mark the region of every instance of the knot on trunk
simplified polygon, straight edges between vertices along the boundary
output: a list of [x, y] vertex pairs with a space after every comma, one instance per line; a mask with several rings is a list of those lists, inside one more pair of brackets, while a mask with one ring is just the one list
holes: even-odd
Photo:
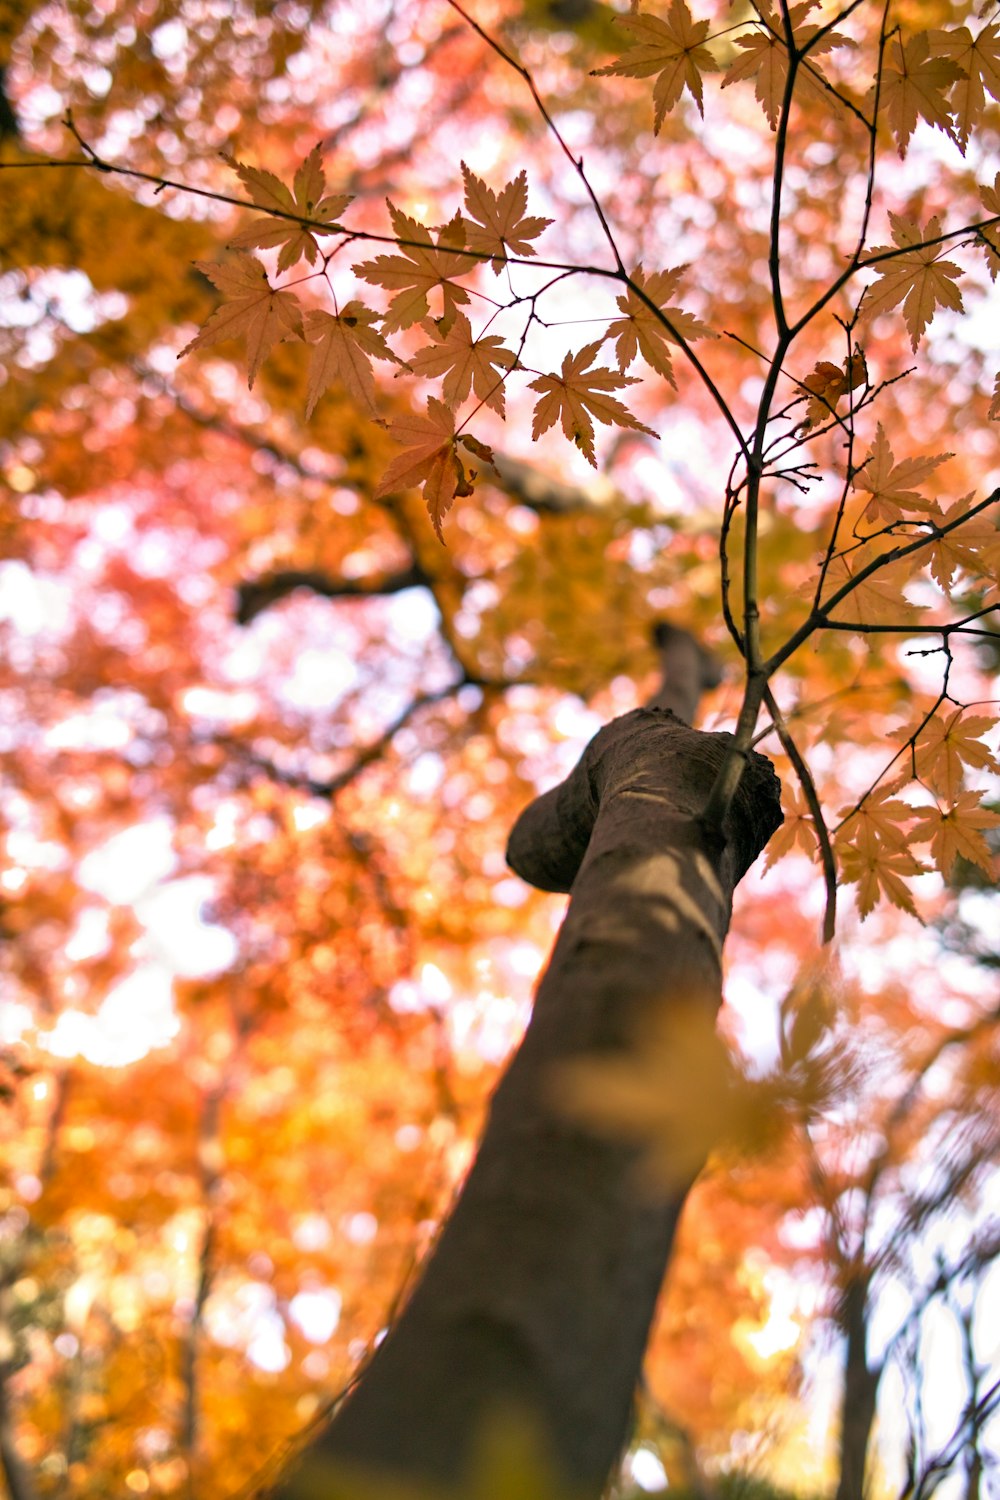
[[[531, 885], [549, 892], [570, 892], [587, 852], [598, 813], [612, 801], [642, 799], [648, 810], [647, 826], [652, 837], [661, 817], [698, 819], [718, 772], [735, 741], [731, 734], [695, 731], [668, 708], [653, 706], [636, 709], [605, 725], [587, 745], [576, 767], [562, 783], [537, 797], [520, 815], [509, 836], [506, 859], [511, 868]], [[734, 883], [739, 880], [781, 823], [780, 786], [771, 763], [757, 752], [749, 752], [738, 792], [725, 818], [722, 833]]]

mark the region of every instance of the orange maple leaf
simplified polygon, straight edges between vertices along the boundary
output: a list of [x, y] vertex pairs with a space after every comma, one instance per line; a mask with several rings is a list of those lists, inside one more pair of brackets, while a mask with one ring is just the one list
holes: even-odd
[[378, 415], [371, 361], [372, 357], [401, 363], [374, 325], [379, 316], [356, 301], [351, 301], [335, 316], [323, 310], [308, 310], [304, 319], [305, 336], [312, 346], [309, 368], [306, 417], [311, 415], [321, 394], [335, 381], [340, 381], [360, 408], [373, 417]]
[[636, 378], [626, 376], [604, 367], [587, 368], [595, 357], [603, 341], [599, 340], [565, 356], [560, 375], [551, 374], [540, 376], [528, 388], [543, 393], [534, 410], [532, 435], [535, 440], [559, 419], [566, 437], [577, 445], [596, 469], [594, 416], [603, 424], [620, 426], [644, 432], [655, 438], [658, 434], [638, 420], [620, 401], [604, 393], [637, 383]]
[[974, 38], [966, 26], [931, 31], [929, 38], [930, 48], [936, 58], [949, 58], [961, 73], [952, 98], [955, 117], [955, 128], [963, 154], [972, 129], [984, 111], [986, 90], [996, 99], [1000, 99], [1000, 33], [996, 24], [992, 23], [983, 27]]
[[784, 822], [767, 843], [764, 868], [766, 872], [782, 857], [796, 848], [814, 860], [819, 846], [815, 823], [801, 790], [783, 780], [781, 797]]
[[461, 404], [473, 389], [480, 400], [503, 416], [505, 411], [503, 373], [515, 367], [516, 358], [499, 337], [489, 335], [474, 339], [469, 319], [463, 314], [458, 314], [446, 334], [433, 321], [424, 325], [436, 341], [436, 345], [419, 350], [410, 362], [412, 370], [418, 375], [429, 378], [445, 375], [442, 390], [446, 401], [453, 405]]
[[492, 451], [485, 445], [470, 437], [456, 437], [453, 413], [441, 402], [430, 396], [427, 403], [427, 416], [409, 413], [394, 420], [389, 427], [390, 435], [407, 449], [391, 462], [375, 492], [375, 499], [402, 488], [422, 487], [430, 518], [439, 539], [443, 541], [441, 522], [457, 497], [473, 493], [472, 475], [467, 475], [456, 446], [460, 441], [484, 461], [492, 461]]
[[666, 114], [676, 105], [686, 87], [695, 101], [700, 113], [704, 115], [702, 74], [718, 70], [718, 65], [708, 48], [703, 45], [709, 30], [708, 21], [694, 22], [685, 0], [672, 0], [666, 20], [641, 12], [614, 17], [615, 23], [630, 33], [635, 43], [613, 63], [591, 71], [593, 76], [618, 76], [643, 78], [658, 74], [653, 93], [655, 110], [654, 133], [659, 132]]
[[925, 867], [909, 852], [906, 826], [915, 814], [912, 806], [885, 793], [870, 794], [857, 809], [842, 809], [844, 821], [837, 833], [835, 845], [842, 876], [846, 883], [858, 883], [858, 909], [862, 919], [870, 914], [882, 893], [897, 907], [914, 916], [918, 915], [905, 877], [926, 873]]
[[941, 259], [943, 245], [923, 243], [938, 238], [942, 230], [939, 217], [931, 217], [921, 234], [917, 221], [889, 212], [894, 245], [873, 247], [865, 264], [882, 278], [867, 290], [864, 306], [865, 316], [871, 317], [888, 311], [903, 301], [903, 316], [915, 350], [937, 307], [942, 306], [960, 312], [964, 310], [961, 295], [954, 280], [962, 274], [962, 268], [954, 262]]
[[535, 249], [529, 242], [543, 232], [554, 220], [537, 216], [526, 216], [527, 202], [527, 177], [523, 170], [497, 194], [461, 162], [461, 168], [465, 185], [465, 206], [471, 218], [463, 220], [467, 248], [490, 257], [494, 273], [499, 274], [510, 254], [527, 258], [535, 255]]
[[465, 244], [465, 223], [458, 214], [438, 232], [438, 243], [434, 243], [428, 228], [402, 212], [386, 200], [395, 233], [400, 242], [400, 255], [382, 255], [353, 267], [354, 272], [364, 280], [394, 292], [382, 325], [385, 333], [402, 330], [425, 318], [428, 313], [428, 294], [435, 289], [441, 289], [444, 306], [443, 322], [447, 328], [453, 320], [456, 307], [469, 303], [469, 292], [451, 279], [472, 270], [476, 262], [469, 256], [454, 253]]
[[[990, 278], [995, 281], [1000, 265], [1000, 223], [980, 228], [977, 232], [977, 239], [985, 251]], [[980, 188], [980, 198], [989, 216], [1000, 216], [1000, 173], [997, 173], [992, 186]], [[991, 409], [990, 416], [995, 415]]]
[[941, 463], [954, 456], [951, 452], [930, 457], [904, 459], [896, 464], [884, 427], [879, 422], [872, 452], [855, 473], [852, 482], [854, 489], [868, 492], [871, 496], [864, 513], [865, 520], [875, 521], [881, 518], [890, 523], [900, 519], [904, 509], [928, 512], [938, 510], [935, 502], [929, 501], [913, 487], [922, 483]]
[[[982, 715], [966, 715], [964, 708], [958, 707], [946, 719], [935, 713], [919, 730], [914, 740], [912, 757], [915, 775], [953, 804], [957, 803], [963, 791], [965, 766], [1000, 773], [1000, 764], [990, 748], [982, 742], [981, 737], [995, 727], [995, 719]], [[904, 732], [900, 737], [905, 740], [912, 737]]]
[[834, 608], [833, 619], [859, 624], [900, 624], [912, 619], [914, 610], [925, 608], [923, 604], [912, 604], [901, 591], [917, 565], [911, 556], [886, 563], [866, 577], [859, 577], [880, 554], [874, 547], [866, 545], [834, 558], [827, 572], [824, 603], [846, 586], [848, 591]]
[[916, 825], [910, 832], [910, 842], [918, 844], [929, 842], [931, 846], [931, 857], [943, 876], [948, 876], [959, 855], [979, 866], [991, 878], [996, 872], [997, 859], [983, 836], [983, 831], [1000, 827], [1000, 815], [983, 806], [981, 794], [974, 791], [967, 791], [959, 794], [948, 811], [935, 806], [916, 809]]
[[[963, 76], [963, 69], [948, 55], [931, 55], [931, 35], [924, 30], [906, 41], [897, 35], [885, 49], [878, 106], [884, 111], [896, 141], [900, 157], [905, 156], [909, 141], [919, 119], [923, 119], [955, 139], [952, 111], [943, 95]], [[873, 100], [876, 93], [873, 86], [868, 97]]]
[[[743, 50], [743, 55], [730, 64], [722, 84], [723, 89], [742, 79], [755, 78], [755, 96], [763, 107], [772, 129], [776, 129], [779, 111], [783, 100], [788, 72], [788, 57], [783, 19], [763, 3], [756, 7], [759, 17], [752, 30], [735, 38], [735, 44]], [[797, 49], [807, 55], [796, 79], [797, 96], [800, 101], [824, 99], [823, 76], [812, 60], [815, 56], [842, 46], [854, 46], [850, 39], [833, 31], [825, 32], [814, 45], [813, 40], [821, 30], [817, 24], [801, 25], [805, 17], [814, 7], [817, 0], [804, 0], [799, 4], [791, 6], [788, 13]]]
[[[927, 551], [920, 554], [921, 562], [929, 566], [932, 575], [943, 591], [949, 591], [954, 573], [958, 568], [973, 578], [1000, 578], [1000, 531], [992, 518], [986, 512], [979, 512], [966, 523], [959, 524], [953, 529], [928, 539]], [[970, 507], [975, 497], [974, 491], [958, 500], [942, 515], [938, 524], [942, 528], [958, 520]]]
[[862, 921], [873, 910], [880, 896], [884, 894], [892, 904], [920, 919], [905, 877], [927, 872], [909, 851], [881, 848], [875, 853], [866, 853], [849, 844], [840, 851], [840, 868], [844, 883], [858, 883], [858, 908]]
[[808, 403], [804, 425], [805, 430], [817, 427], [834, 415], [840, 398], [850, 390], [868, 382], [868, 373], [865, 357], [862, 349], [856, 348], [842, 367], [829, 361], [819, 361], [803, 382], [805, 389], [811, 393]]
[[195, 265], [227, 299], [210, 316], [201, 330], [179, 353], [178, 359], [198, 348], [203, 348], [242, 335], [246, 337], [248, 365], [248, 384], [251, 389], [263, 358], [276, 343], [302, 337], [301, 309], [297, 297], [290, 291], [271, 288], [264, 266], [254, 256], [240, 255], [236, 260], [224, 264], [196, 261]]
[[624, 316], [609, 325], [605, 337], [616, 340], [615, 354], [619, 372], [623, 373], [640, 352], [651, 367], [675, 386], [669, 342], [679, 342], [675, 334], [687, 341], [716, 336], [713, 331], [688, 312], [666, 305], [687, 267], [683, 266], [653, 273], [647, 278], [640, 263], [630, 277], [637, 288], [662, 310], [671, 327], [665, 326], [632, 286], [615, 300]]
[[304, 160], [296, 173], [291, 191], [271, 172], [241, 163], [227, 153], [220, 153], [247, 188], [255, 204], [265, 209], [291, 214], [329, 226], [320, 229], [315, 222], [309, 228], [286, 218], [257, 221], [238, 233], [229, 243], [233, 249], [282, 247], [277, 262], [278, 272], [288, 269], [304, 255], [310, 264], [315, 263], [319, 250], [315, 236], [334, 233], [338, 227], [335, 221], [353, 199], [353, 195], [325, 195], [325, 178], [321, 160], [321, 149], [318, 144]]

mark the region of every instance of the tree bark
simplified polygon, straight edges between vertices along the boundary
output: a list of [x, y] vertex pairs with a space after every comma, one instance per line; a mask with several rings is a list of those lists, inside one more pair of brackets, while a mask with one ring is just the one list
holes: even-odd
[[536, 800], [517, 821], [507, 851], [513, 868], [542, 889], [572, 890], [571, 901], [521, 1045], [497, 1089], [474, 1167], [411, 1299], [308, 1459], [300, 1493], [350, 1493], [315, 1481], [356, 1465], [418, 1480], [454, 1482], [464, 1472], [482, 1419], [513, 1404], [527, 1409], [540, 1425], [560, 1475], [580, 1497], [599, 1495], [626, 1442], [636, 1381], [684, 1194], [654, 1201], [636, 1187], [633, 1147], [598, 1137], [563, 1118], [554, 1102], [551, 1077], [557, 1063], [628, 1046], [644, 1018], [665, 1003], [698, 1001], [714, 1011], [721, 997], [721, 952], [735, 886], [781, 820], [777, 780], [767, 760], [752, 754], [720, 839], [704, 828], [698, 817], [732, 737], [693, 731], [666, 707], [649, 707], [626, 714], [599, 732], [566, 782]]
[[5, 1367], [0, 1369], [0, 1475], [5, 1481], [10, 1500], [37, 1500], [37, 1492], [26, 1465], [18, 1453], [14, 1436], [7, 1383], [9, 1370]]
[[841, 1427], [839, 1449], [839, 1477], [835, 1500], [862, 1500], [866, 1493], [865, 1481], [868, 1449], [874, 1420], [881, 1368], [869, 1368], [867, 1352], [868, 1308], [870, 1285], [869, 1277], [859, 1272], [849, 1281], [844, 1296], [840, 1319], [846, 1338], [844, 1385], [841, 1404]]

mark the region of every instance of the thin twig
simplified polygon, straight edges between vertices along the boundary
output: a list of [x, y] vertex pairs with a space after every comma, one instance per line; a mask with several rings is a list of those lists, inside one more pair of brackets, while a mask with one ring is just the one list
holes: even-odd
[[764, 689], [764, 701], [772, 717], [779, 740], [794, 769], [813, 820], [818, 842], [826, 896], [822, 936], [823, 945], [830, 943], [835, 935], [837, 896], [837, 879], [835, 858], [829, 833], [811, 772], [790, 731], [784, 716], [769, 685]]

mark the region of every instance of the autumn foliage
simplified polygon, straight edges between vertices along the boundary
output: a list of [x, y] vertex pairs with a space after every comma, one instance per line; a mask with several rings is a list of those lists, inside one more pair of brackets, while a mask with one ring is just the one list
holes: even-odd
[[[699, 721], [736, 737], [704, 812], [719, 827], [752, 747], [773, 759], [786, 818], [736, 895], [719, 1054], [712, 1032], [674, 1022], [562, 1082], [564, 1111], [637, 1148], [636, 1192], [663, 1190], [715, 1149], [687, 1205], [651, 1345], [621, 1496], [657, 1476], [701, 1496], [733, 1469], [809, 1494], [927, 1499], [942, 1478], [981, 1500], [997, 1464], [996, 1265], [998, 721], [1000, 355], [995, 334], [1000, 241], [1000, 24], [991, 5], [935, 0], [621, 6], [518, 3], [86, 4], [0, 5], [0, 675], [3, 1180], [0, 1184], [0, 1473], [12, 1500], [260, 1493], [322, 1421], [398, 1309], [467, 1169], [498, 1068], [517, 1042], [562, 906], [514, 879], [502, 851], [518, 809], [566, 772], [599, 724], [645, 699], [657, 680], [650, 626], [665, 614], [695, 633], [724, 669]], [[501, 1500], [546, 1488], [513, 1435], [497, 1462]], [[947, 1347], [948, 1396], [935, 1383], [935, 1337]]]

